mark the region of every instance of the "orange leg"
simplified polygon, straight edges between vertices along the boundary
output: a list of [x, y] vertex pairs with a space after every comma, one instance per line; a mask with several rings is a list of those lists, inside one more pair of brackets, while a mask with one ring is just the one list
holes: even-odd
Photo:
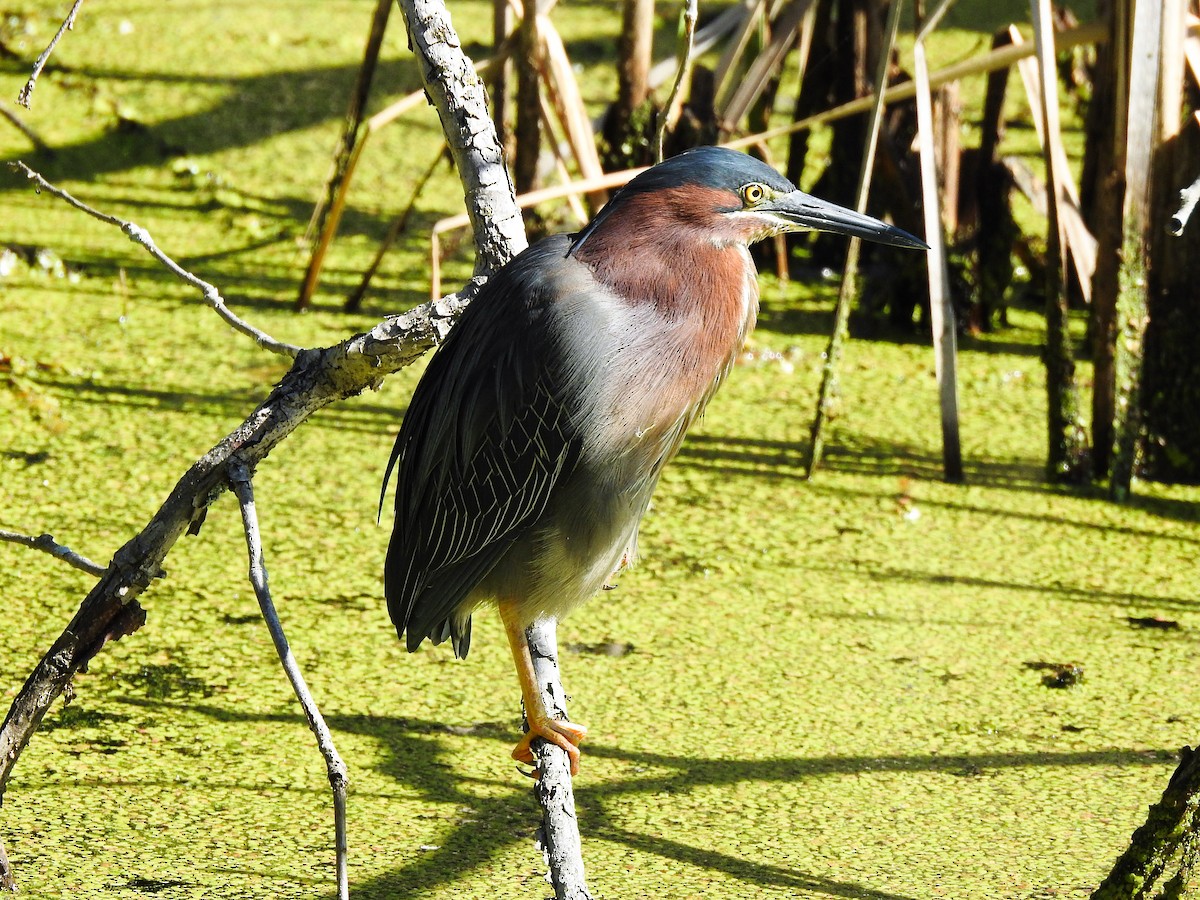
[[505, 627], [520, 685], [529, 729], [512, 752], [513, 759], [532, 764], [535, 760], [530, 746], [533, 739], [540, 737], [558, 746], [568, 754], [572, 776], [578, 774], [580, 754], [578, 746], [586, 734], [585, 727], [562, 720], [554, 719], [547, 709], [536, 681], [532, 660], [523, 625], [519, 621], [515, 604], [509, 601], [501, 601], [498, 606]]

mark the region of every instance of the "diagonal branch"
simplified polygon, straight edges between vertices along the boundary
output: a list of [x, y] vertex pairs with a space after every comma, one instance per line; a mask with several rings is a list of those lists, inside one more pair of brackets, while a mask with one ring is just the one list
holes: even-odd
[[116, 226], [134, 242], [145, 248], [152, 256], [180, 279], [199, 289], [205, 302], [236, 330], [252, 338], [259, 346], [272, 352], [294, 358], [302, 348], [278, 341], [244, 321], [229, 309], [217, 288], [183, 268], [169, 256], [158, 248], [148, 231], [135, 223], [102, 212], [77, 199], [66, 191], [51, 184], [45, 178], [22, 162], [17, 161], [9, 164], [33, 182], [38, 193], [44, 190], [102, 222]]
[[77, 553], [64, 545], [58, 544], [50, 534], [44, 533], [36, 537], [6, 530], [0, 529], [0, 541], [19, 544], [46, 552], [76, 568], [89, 574], [97, 576], [103, 575], [106, 570], [104, 566], [100, 565]]
[[83, 0], [75, 0], [62, 24], [48, 45], [39, 56], [35, 62], [34, 67], [26, 84], [19, 93], [17, 100], [26, 109], [30, 109], [30, 98], [35, 87], [36, 82], [54, 49], [67, 30], [72, 29], [78, 11]]
[[21, 754], [53, 702], [62, 694], [71, 678], [93, 658], [109, 640], [134, 632], [146, 619], [136, 600], [162, 572], [162, 563], [177, 541], [186, 533], [198, 533], [208, 508], [228, 487], [228, 466], [235, 458], [251, 469], [314, 413], [329, 404], [378, 386], [384, 377], [410, 364], [439, 342], [481, 283], [472, 282], [461, 296], [432, 301], [335, 346], [319, 350], [301, 350], [288, 373], [242, 424], [188, 468], [148, 524], [116, 552], [110, 565], [85, 598], [75, 616], [34, 669], [14, 699], [0, 731], [0, 798]]

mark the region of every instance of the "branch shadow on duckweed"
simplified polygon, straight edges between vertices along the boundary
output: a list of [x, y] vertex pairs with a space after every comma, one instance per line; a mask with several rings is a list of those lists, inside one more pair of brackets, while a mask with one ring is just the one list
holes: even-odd
[[[933, 773], [953, 778], [1026, 768], [1162, 766], [1174, 758], [1174, 751], [1120, 750], [889, 756], [843, 755], [754, 759], [688, 757], [623, 750], [613, 744], [588, 744], [590, 757], [621, 761], [647, 771], [646, 775], [576, 785], [576, 800], [587, 839], [613, 842], [672, 861], [718, 872], [754, 885], [803, 890], [822, 896], [860, 900], [910, 900], [902, 895], [741, 857], [710, 847], [689, 845], [661, 833], [629, 830], [615, 813], [619, 805], [638, 801], [633, 798], [688, 794], [702, 788], [748, 782], [768, 784], [832, 777], [894, 773]], [[504, 723], [488, 722], [457, 730], [437, 722], [386, 717], [333, 715], [326, 719], [336, 732], [373, 738], [383, 758], [374, 766], [379, 773], [427, 801], [457, 806], [461, 814], [437, 847], [404, 847], [402, 821], [394, 822], [396, 869], [355, 885], [355, 895], [368, 898], [421, 897], [426, 890], [473, 877], [509, 845], [532, 841], [538, 814], [527, 784], [512, 778], [511, 789], [485, 800], [465, 789], [481, 780], [459, 772], [446, 759], [446, 740], [483, 739], [508, 747], [514, 730]], [[277, 723], [294, 725], [298, 736], [306, 727], [299, 713], [246, 714], [226, 708], [188, 703], [186, 710], [226, 723]], [[171, 707], [179, 703], [125, 698], [121, 702], [148, 709]], [[209, 788], [226, 791], [231, 785], [206, 783]], [[252, 783], [237, 785], [254, 791], [262, 787]], [[312, 793], [324, 793], [324, 786], [313, 786]], [[349, 760], [352, 782], [356, 762]]]
[[[807, 443], [715, 434], [711, 433], [689, 434], [674, 464], [707, 467], [726, 475], [760, 475], [765, 477], [802, 479], [805, 475], [803, 463]], [[861, 436], [845, 436], [831, 442], [825, 449], [823, 470], [836, 473], [875, 476], [901, 476], [938, 482], [943, 476], [942, 460], [923, 448], [897, 441], [872, 441]], [[1032, 458], [999, 459], [991, 457], [964, 461], [968, 483], [1040, 491], [1053, 490], [1044, 480], [1044, 467]]]
[[[62, 401], [126, 407], [145, 410], [168, 410], [193, 416], [206, 421], [214, 417], [226, 419], [243, 417], [269, 394], [270, 383], [221, 391], [200, 391], [175, 390], [165, 387], [153, 387], [140, 383], [99, 382], [90, 378], [38, 373], [37, 384]], [[380, 435], [392, 435], [399, 429], [406, 407], [401, 404], [394, 406], [367, 403], [359, 400], [351, 404], [334, 404], [314, 413], [312, 424], [338, 430]], [[282, 366], [268, 375], [270, 382], [278, 381], [286, 367]]]

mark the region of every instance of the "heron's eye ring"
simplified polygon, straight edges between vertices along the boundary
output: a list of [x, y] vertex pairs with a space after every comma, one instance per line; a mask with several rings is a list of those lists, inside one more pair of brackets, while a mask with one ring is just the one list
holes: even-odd
[[746, 205], [754, 205], [760, 203], [766, 198], [767, 190], [764, 186], [758, 183], [750, 183], [742, 188], [742, 196]]

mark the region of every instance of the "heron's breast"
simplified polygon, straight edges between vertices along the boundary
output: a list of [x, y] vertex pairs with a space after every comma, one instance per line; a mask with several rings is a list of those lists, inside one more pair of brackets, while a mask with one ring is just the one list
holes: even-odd
[[666, 459], [672, 457], [688, 427], [698, 418], [733, 364], [755, 322], [759, 302], [754, 267], [743, 247], [741, 253], [730, 254], [723, 272], [699, 272], [671, 303], [624, 303], [612, 311], [603, 340], [593, 339], [593, 346], [602, 347], [606, 358], [599, 362], [606, 376], [596, 380], [599, 388], [589, 405], [595, 426], [589, 430], [599, 438], [597, 448], [612, 453]]

